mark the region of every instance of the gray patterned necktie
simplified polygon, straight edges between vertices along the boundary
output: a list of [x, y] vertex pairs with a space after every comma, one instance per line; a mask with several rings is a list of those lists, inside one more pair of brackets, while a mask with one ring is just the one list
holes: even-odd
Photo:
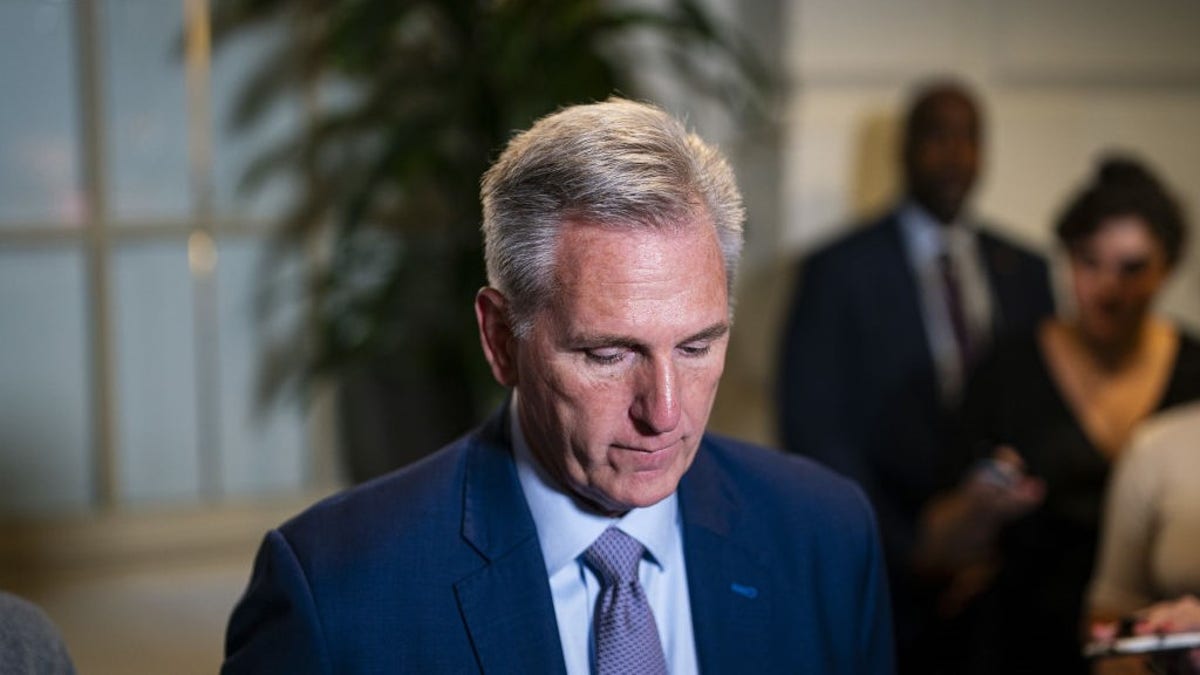
[[596, 572], [601, 584], [601, 591], [596, 604], [594, 625], [596, 675], [622, 675], [631, 673], [663, 675], [667, 673], [664, 654], [653, 615], [644, 591], [638, 579], [638, 568], [644, 549], [638, 541], [618, 529], [609, 527], [584, 554], [585, 562]]

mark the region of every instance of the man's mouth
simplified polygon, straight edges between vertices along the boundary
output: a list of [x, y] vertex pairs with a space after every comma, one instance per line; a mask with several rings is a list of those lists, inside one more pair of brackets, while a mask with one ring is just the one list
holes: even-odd
[[614, 447], [625, 450], [648, 454], [653, 454], [671, 449], [681, 442], [682, 439], [678, 439], [665, 443], [624, 444], [620, 443], [614, 444]]

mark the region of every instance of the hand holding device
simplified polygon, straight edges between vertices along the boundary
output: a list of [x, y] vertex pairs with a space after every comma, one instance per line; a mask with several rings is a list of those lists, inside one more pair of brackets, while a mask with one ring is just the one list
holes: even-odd
[[1093, 627], [1092, 634], [1093, 641], [1084, 647], [1084, 657], [1097, 658], [1136, 654], [1153, 655], [1155, 663], [1167, 664], [1167, 672], [1200, 673], [1200, 600], [1189, 594], [1175, 600], [1158, 603], [1114, 623], [1100, 623]]

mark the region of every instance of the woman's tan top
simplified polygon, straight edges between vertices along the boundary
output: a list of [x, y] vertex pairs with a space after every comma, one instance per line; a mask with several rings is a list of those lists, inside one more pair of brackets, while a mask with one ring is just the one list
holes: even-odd
[[1139, 430], [1130, 447], [1119, 460], [1107, 496], [1101, 546], [1089, 596], [1092, 611], [1112, 616], [1131, 612], [1163, 599], [1173, 598], [1186, 593], [1200, 593], [1200, 404], [1193, 403], [1152, 418]]

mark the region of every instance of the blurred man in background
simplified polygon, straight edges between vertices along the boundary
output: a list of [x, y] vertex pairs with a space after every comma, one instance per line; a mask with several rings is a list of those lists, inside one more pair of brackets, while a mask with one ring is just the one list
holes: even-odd
[[928, 630], [936, 620], [929, 588], [911, 564], [920, 511], [931, 496], [958, 476], [941, 476], [938, 450], [950, 441], [953, 414], [971, 367], [992, 344], [1008, 335], [1028, 332], [1053, 309], [1046, 264], [1040, 257], [979, 228], [966, 209], [983, 155], [983, 125], [979, 106], [971, 92], [954, 82], [936, 82], [918, 90], [905, 119], [902, 157], [906, 194], [891, 211], [814, 253], [804, 266], [785, 327], [779, 385], [779, 418], [787, 450], [812, 457], [858, 481], [871, 498], [881, 525], [893, 588], [900, 667], [905, 672], [935, 672], [947, 645]]

